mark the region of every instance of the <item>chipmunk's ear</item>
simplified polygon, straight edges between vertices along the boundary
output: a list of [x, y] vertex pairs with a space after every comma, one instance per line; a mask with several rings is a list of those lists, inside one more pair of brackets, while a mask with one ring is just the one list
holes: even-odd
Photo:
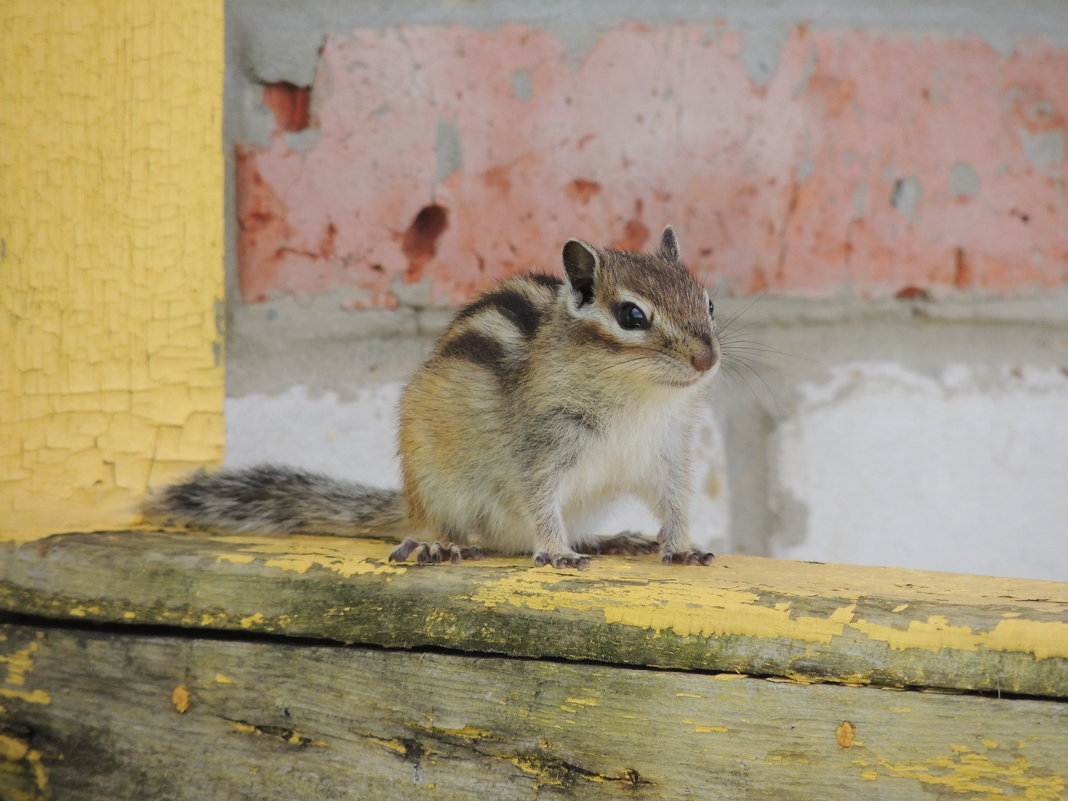
[[658, 255], [666, 260], [675, 262], [679, 261], [680, 255], [680, 251], [677, 238], [673, 228], [669, 223], [664, 229], [658, 251]]
[[595, 279], [601, 263], [599, 252], [585, 241], [572, 238], [565, 243], [562, 254], [562, 260], [566, 276], [571, 289], [578, 297], [580, 306], [592, 302]]

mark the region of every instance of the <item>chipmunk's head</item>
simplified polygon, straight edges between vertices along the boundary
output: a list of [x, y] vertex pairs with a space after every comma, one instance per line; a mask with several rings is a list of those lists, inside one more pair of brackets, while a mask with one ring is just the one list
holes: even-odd
[[673, 228], [665, 227], [658, 249], [653, 254], [595, 248], [580, 239], [569, 239], [562, 252], [568, 291], [565, 295], [566, 309], [573, 322], [571, 335], [578, 344], [593, 348], [605, 369], [622, 379], [666, 387], [689, 388], [709, 378], [718, 369], [721, 351], [713, 317], [713, 304], [706, 290], [680, 262], [679, 245]]

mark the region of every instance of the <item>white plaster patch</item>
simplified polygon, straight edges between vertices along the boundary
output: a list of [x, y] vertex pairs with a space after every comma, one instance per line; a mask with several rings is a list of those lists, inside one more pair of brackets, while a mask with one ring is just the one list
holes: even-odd
[[352, 400], [341, 400], [334, 392], [322, 392], [313, 396], [301, 385], [275, 396], [259, 394], [227, 399], [225, 406], [227, 451], [224, 465], [234, 467], [271, 462], [323, 472], [333, 476], [381, 487], [398, 487], [400, 483], [399, 461], [396, 455], [396, 419], [402, 383], [395, 383], [360, 390]]
[[1065, 535], [1068, 508], [1068, 377], [1056, 369], [977, 369], [955, 364], [934, 380], [891, 363], [862, 363], [836, 368], [826, 383], [802, 385], [798, 410], [780, 425], [772, 442], [773, 496], [784, 522], [772, 541], [773, 555], [785, 558], [907, 567], [1068, 581]]
[[[311, 394], [301, 385], [278, 395], [255, 394], [226, 400], [226, 467], [236, 467], [271, 462], [319, 471], [333, 476], [381, 487], [400, 487], [400, 465], [396, 454], [397, 412], [403, 384], [393, 383], [359, 391], [351, 400], [341, 400], [333, 391]], [[723, 550], [730, 521], [722, 438], [712, 419], [703, 419], [695, 434], [694, 500], [691, 506], [691, 532], [696, 544], [712, 550]], [[630, 530], [655, 535], [660, 525], [639, 500], [623, 497], [598, 514], [584, 520], [580, 530], [609, 534]]]

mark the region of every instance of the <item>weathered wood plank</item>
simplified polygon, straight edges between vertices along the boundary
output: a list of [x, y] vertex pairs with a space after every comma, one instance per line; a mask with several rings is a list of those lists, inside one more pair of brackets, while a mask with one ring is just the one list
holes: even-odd
[[225, 537], [158, 531], [60, 535], [24, 545], [8, 544], [0, 564], [0, 608], [49, 617], [262, 632], [400, 647], [433, 645], [480, 652], [788, 677], [798, 680], [991, 691], [1068, 698], [1068, 584], [726, 556], [707, 568], [664, 567], [651, 558], [601, 558], [585, 573], [532, 568], [522, 559], [422, 567], [388, 565], [387, 543], [324, 537]]
[[739, 799], [914, 799], [931, 792], [942, 798], [1026, 798], [1035, 801], [1063, 800], [1068, 774], [1068, 706], [1063, 703], [777, 682], [728, 674], [694, 674], [594, 665], [256, 641], [235, 641], [8, 626], [0, 629], [0, 685], [4, 692], [0, 731], [0, 796], [77, 799], [372, 799], [696, 798]]

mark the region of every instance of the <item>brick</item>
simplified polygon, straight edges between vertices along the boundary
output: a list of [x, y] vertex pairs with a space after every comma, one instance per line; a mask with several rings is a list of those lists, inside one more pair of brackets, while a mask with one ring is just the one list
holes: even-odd
[[[395, 306], [394, 285], [429, 279], [434, 303], [461, 301], [497, 279], [535, 265], [556, 268], [560, 243], [572, 235], [625, 247], [644, 247], [667, 221], [679, 229], [687, 260], [709, 280], [723, 283], [734, 295], [765, 291], [801, 296], [1008, 295], [1068, 281], [1068, 209], [1063, 190], [1068, 51], [1041, 38], [1022, 39], [1008, 55], [977, 37], [795, 27], [784, 41], [775, 73], [755, 84], [742, 61], [743, 34], [724, 24], [688, 22], [657, 26], [624, 24], [605, 31], [579, 56], [546, 30], [516, 23], [485, 31], [458, 27], [400, 26], [333, 33], [325, 40], [313, 86], [315, 139], [293, 140], [287, 115], [268, 146], [241, 143], [237, 160], [240, 283], [245, 301], [345, 287], [361, 290], [357, 306]], [[435, 206], [446, 214], [431, 251], [411, 248], [410, 230]]]

